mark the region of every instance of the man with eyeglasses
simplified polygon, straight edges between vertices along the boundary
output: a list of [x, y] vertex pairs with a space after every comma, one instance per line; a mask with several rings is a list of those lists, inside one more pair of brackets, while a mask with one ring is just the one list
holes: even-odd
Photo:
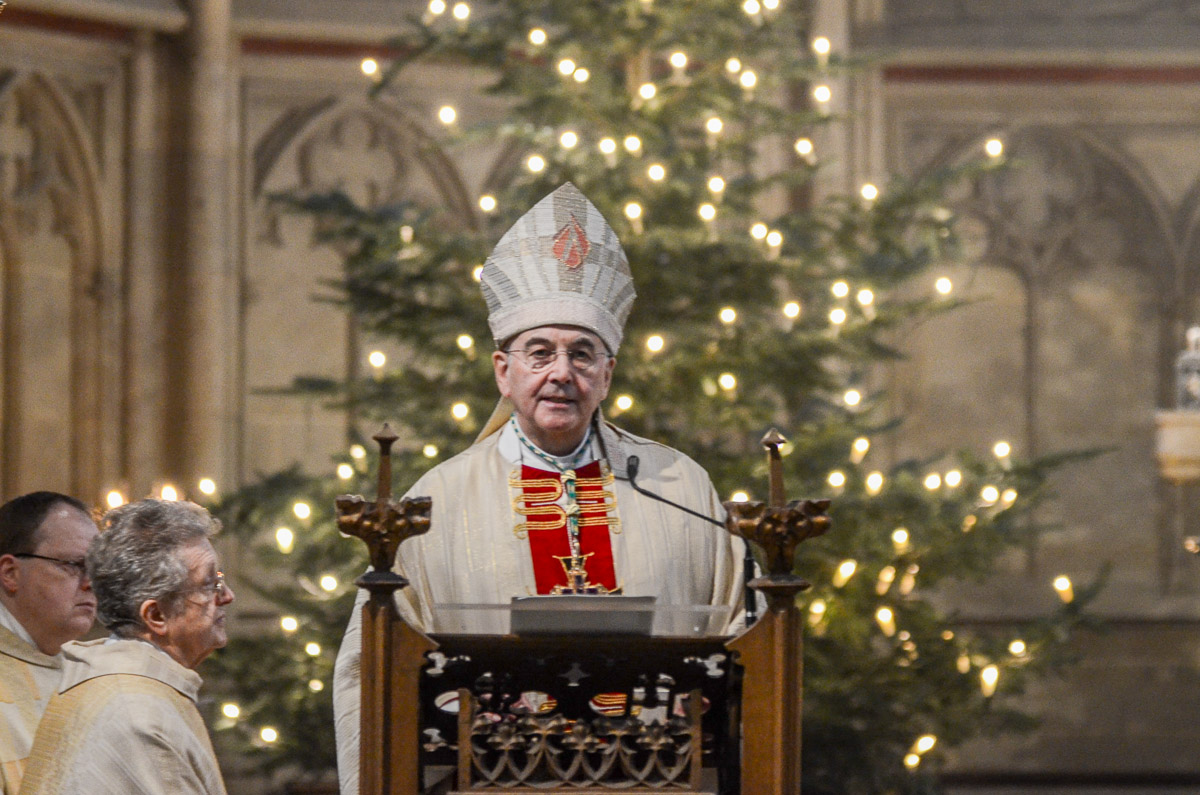
[[[535, 594], [610, 593], [656, 597], [658, 605], [708, 605], [729, 608], [733, 620], [741, 616], [743, 546], [741, 540], [686, 512], [692, 510], [721, 522], [726, 514], [705, 470], [682, 453], [626, 432], [604, 421], [599, 408], [610, 388], [623, 329], [636, 295], [627, 258], [611, 226], [580, 191], [568, 182], [538, 203], [503, 236], [482, 268], [481, 283], [497, 348], [491, 359], [501, 400], [473, 446], [428, 472], [407, 493], [432, 497], [431, 531], [402, 544], [394, 568], [411, 582], [397, 594], [397, 609], [417, 628], [433, 630], [433, 608], [446, 603], [508, 604], [512, 598]], [[334, 698], [342, 795], [358, 793], [360, 704], [361, 605], [366, 596], [361, 592], [337, 657]], [[677, 505], [651, 499], [632, 487], [636, 469], [638, 485]]]
[[107, 512], [102, 531], [86, 556], [100, 623], [112, 634], [106, 639], [65, 645], [62, 681], [46, 710], [33, 744], [21, 791], [25, 795], [224, 795], [225, 789], [207, 730], [196, 706], [202, 680], [194, 669], [211, 653], [226, 644], [225, 609], [235, 598], [223, 578], [211, 540], [220, 524], [197, 504], [146, 499]]
[[17, 793], [39, 720], [60, 681], [62, 670], [61, 646], [86, 634], [93, 624], [96, 602], [83, 563], [89, 545], [98, 530], [85, 505], [76, 499], [56, 492], [40, 491], [15, 498], [0, 507], [0, 791], [5, 795]]

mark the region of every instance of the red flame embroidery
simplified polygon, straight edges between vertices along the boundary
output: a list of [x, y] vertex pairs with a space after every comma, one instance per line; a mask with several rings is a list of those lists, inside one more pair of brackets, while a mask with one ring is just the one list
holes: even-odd
[[590, 243], [583, 229], [572, 214], [569, 221], [555, 236], [552, 250], [555, 257], [567, 267], [573, 269], [581, 266], [590, 249]]

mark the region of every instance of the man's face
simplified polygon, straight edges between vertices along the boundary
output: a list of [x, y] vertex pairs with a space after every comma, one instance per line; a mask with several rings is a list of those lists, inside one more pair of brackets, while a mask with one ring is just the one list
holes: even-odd
[[234, 601], [234, 594], [228, 586], [218, 587], [218, 583], [224, 581], [219, 576], [216, 553], [209, 541], [204, 539], [181, 548], [180, 557], [188, 568], [188, 585], [166, 617], [165, 634], [159, 644], [173, 657], [188, 668], [194, 668], [213, 651], [226, 645], [225, 606]]
[[29, 556], [2, 556], [0, 564], [5, 570], [4, 581], [5, 589], [12, 598], [9, 609], [30, 634], [43, 654], [56, 654], [63, 643], [83, 636], [91, 627], [95, 618], [96, 601], [83, 567], [87, 549], [99, 532], [91, 518], [73, 506], [61, 502], [51, 509], [34, 535], [34, 547]]
[[[570, 452], [582, 441], [592, 416], [608, 392], [615, 362], [598, 336], [578, 327], [556, 325], [541, 327], [523, 332], [508, 342], [504, 351], [493, 353], [494, 370], [500, 393], [513, 402], [521, 429], [534, 444], [551, 454], [562, 455]], [[579, 364], [590, 359], [594, 362], [590, 368], [581, 371]], [[539, 368], [537, 359], [552, 356], [548, 364]]]

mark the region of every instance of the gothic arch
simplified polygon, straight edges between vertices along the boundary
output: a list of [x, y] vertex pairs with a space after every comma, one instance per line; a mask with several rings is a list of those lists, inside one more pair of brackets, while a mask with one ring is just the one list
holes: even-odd
[[[0, 81], [0, 127], [8, 127], [9, 144], [0, 153], [0, 267], [4, 267], [3, 286], [4, 391], [2, 422], [5, 456], [0, 471], [0, 492], [9, 493], [36, 478], [61, 479], [63, 470], [71, 471], [57, 486], [85, 496], [100, 489], [101, 412], [100, 375], [105, 311], [104, 236], [100, 196], [100, 170], [84, 124], [64, 89], [51, 78], [38, 74], [11, 73]], [[65, 349], [57, 376], [66, 410], [57, 428], [33, 417], [39, 407], [29, 402], [53, 367], [30, 351], [42, 335], [62, 338], [54, 342]], [[34, 336], [27, 322], [36, 310], [30, 304], [59, 263], [67, 269], [61, 303], [40, 308], [52, 314], [53, 328], [47, 329], [47, 317], [40, 318], [41, 333]], [[62, 264], [31, 252], [40, 235], [61, 239], [65, 250]], [[59, 438], [59, 443], [47, 445], [65, 455], [55, 468], [34, 454], [46, 433]]]

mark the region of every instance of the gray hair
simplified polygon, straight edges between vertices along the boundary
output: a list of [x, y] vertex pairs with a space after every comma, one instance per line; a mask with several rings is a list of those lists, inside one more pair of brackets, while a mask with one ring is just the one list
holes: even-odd
[[168, 609], [174, 608], [175, 598], [187, 587], [189, 571], [179, 554], [180, 548], [215, 535], [221, 524], [200, 506], [189, 502], [147, 499], [119, 507], [106, 513], [102, 520], [102, 532], [91, 545], [86, 559], [89, 578], [97, 600], [97, 619], [110, 632], [122, 637], [133, 637], [143, 625], [139, 612], [145, 600], [157, 600]]

